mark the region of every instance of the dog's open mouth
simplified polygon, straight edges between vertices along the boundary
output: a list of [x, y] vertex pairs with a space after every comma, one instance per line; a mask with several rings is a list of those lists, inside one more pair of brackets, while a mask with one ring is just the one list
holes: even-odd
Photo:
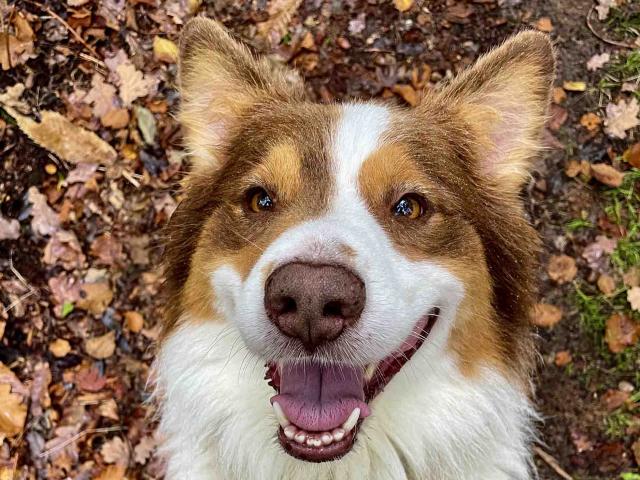
[[336, 460], [350, 451], [355, 441], [360, 424], [371, 412], [368, 404], [390, 381], [421, 346], [429, 334], [438, 317], [439, 309], [434, 309], [418, 322], [411, 334], [398, 350], [378, 363], [365, 368], [341, 364], [322, 364], [317, 362], [269, 364], [266, 378], [278, 394], [270, 399], [280, 426], [277, 436], [283, 448], [292, 456], [309, 462], [322, 462]]

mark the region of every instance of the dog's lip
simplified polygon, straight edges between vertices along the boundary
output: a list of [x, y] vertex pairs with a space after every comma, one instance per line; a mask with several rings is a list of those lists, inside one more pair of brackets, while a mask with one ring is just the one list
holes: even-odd
[[[425, 342], [437, 320], [440, 312], [438, 308], [434, 308], [418, 322], [399, 350], [380, 361], [373, 369], [373, 373], [363, 386], [366, 404], [370, 403], [385, 387]], [[278, 431], [278, 438], [284, 450], [295, 458], [316, 463], [336, 460], [347, 454], [352, 448], [357, 436], [358, 430], [363, 420], [361, 417], [355, 427], [348, 432], [343, 439], [319, 447], [301, 444], [286, 436], [281, 426]], [[268, 364], [265, 378], [278, 393], [280, 384], [278, 364]]]

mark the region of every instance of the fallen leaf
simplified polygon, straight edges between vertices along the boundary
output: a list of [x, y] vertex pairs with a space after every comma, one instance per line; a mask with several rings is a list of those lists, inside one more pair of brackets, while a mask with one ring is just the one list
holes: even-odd
[[37, 122], [26, 116], [20, 114], [12, 108], [5, 106], [5, 110], [15, 119], [20, 129], [36, 143], [64, 160], [74, 164], [81, 163], [95, 163], [110, 165], [116, 160], [117, 154], [113, 147], [99, 137], [94, 133], [72, 123], [59, 113], [46, 110], [40, 110], [41, 122]]
[[64, 357], [71, 351], [71, 347], [68, 341], [62, 338], [58, 338], [49, 344], [48, 350], [57, 358], [61, 358]]
[[117, 129], [121, 129], [126, 127], [129, 123], [130, 119], [130, 115], [128, 110], [124, 108], [118, 108], [112, 110], [108, 112], [100, 118], [102, 125], [108, 128]]
[[138, 98], [150, 95], [157, 85], [158, 79], [145, 75], [137, 70], [124, 51], [122, 49], [117, 51], [115, 55], [105, 58], [105, 63], [112, 73], [115, 75], [119, 89], [119, 95], [122, 101], [124, 107], [130, 107], [133, 101]]
[[401, 96], [406, 102], [412, 106], [416, 106], [418, 102], [418, 97], [417, 93], [414, 88], [410, 85], [402, 84], [397, 84], [392, 87], [392, 91], [397, 94]]
[[98, 165], [94, 164], [78, 164], [74, 169], [70, 171], [66, 179], [65, 179], [68, 184], [79, 183], [84, 183], [92, 179], [98, 168]]
[[572, 356], [570, 352], [568, 351], [560, 351], [555, 354], [555, 357], [554, 362], [556, 366], [561, 367], [568, 365], [572, 360]]
[[145, 464], [150, 457], [153, 451], [157, 447], [157, 442], [154, 436], [147, 435], [141, 438], [139, 442], [134, 449], [134, 458], [135, 462], [141, 464]]
[[628, 163], [634, 167], [640, 169], [640, 143], [636, 143], [624, 151], [623, 155], [623, 159]]
[[157, 129], [155, 117], [151, 111], [143, 107], [135, 106], [135, 111], [138, 127], [145, 142], [150, 145], [155, 144], [155, 138], [157, 133]]
[[126, 466], [129, 461], [130, 451], [128, 445], [120, 437], [116, 436], [111, 439], [106, 441], [102, 446], [100, 451], [105, 463]]
[[580, 162], [576, 160], [570, 160], [565, 168], [565, 173], [567, 176], [571, 178], [575, 178], [582, 171]]
[[631, 448], [635, 458], [636, 464], [640, 465], [640, 439], [639, 439], [632, 444]]
[[597, 70], [603, 67], [610, 59], [610, 54], [605, 52], [605, 53], [593, 55], [587, 62], [586, 65], [588, 70], [593, 71]]
[[27, 200], [32, 204], [31, 213], [32, 218], [31, 225], [33, 232], [39, 235], [46, 236], [51, 235], [60, 228], [60, 222], [57, 213], [48, 205], [46, 197], [38, 191], [37, 187], [33, 186], [29, 188], [27, 195]]
[[557, 283], [562, 284], [570, 282], [576, 277], [577, 271], [576, 262], [572, 257], [565, 255], [554, 256], [550, 258], [547, 268], [547, 272], [550, 278]]
[[593, 450], [593, 444], [585, 434], [580, 432], [576, 432], [572, 431], [571, 434], [571, 439], [576, 449], [577, 453], [581, 453], [587, 451]]
[[366, 27], [366, 16], [365, 12], [360, 12], [355, 19], [349, 21], [348, 29], [350, 34], [357, 35], [364, 31]]
[[[35, 58], [34, 49], [34, 40], [35, 36], [32, 28], [22, 12], [16, 12], [16, 14], [10, 16], [14, 33], [10, 33], [5, 30], [5, 25], [3, 25], [3, 29], [0, 33], [0, 63], [1, 70], [8, 70], [16, 66], [24, 63], [31, 58]], [[2, 12], [3, 16], [7, 14]]]
[[143, 317], [140, 313], [133, 311], [128, 311], [124, 313], [126, 325], [129, 330], [134, 333], [137, 333], [141, 331], [144, 325], [144, 321]]
[[559, 104], [563, 103], [566, 99], [567, 95], [565, 91], [562, 87], [554, 87], [552, 93], [552, 99], [554, 103]]
[[535, 26], [536, 29], [542, 32], [548, 33], [552, 32], [554, 27], [553, 27], [551, 19], [548, 17], [541, 17], [536, 21]]
[[80, 288], [80, 298], [78, 299], [76, 304], [78, 308], [85, 310], [97, 316], [103, 313], [111, 302], [113, 298], [113, 294], [108, 281], [101, 281], [99, 282], [83, 284]]
[[602, 397], [602, 401], [604, 405], [606, 410], [610, 412], [619, 408], [624, 405], [630, 396], [630, 393], [614, 389], [608, 389]]
[[626, 347], [636, 345], [640, 332], [640, 326], [635, 323], [628, 315], [616, 313], [608, 318], [606, 322], [605, 339], [611, 352], [616, 353], [622, 352]]
[[568, 117], [568, 110], [556, 104], [552, 104], [549, 109], [550, 117], [548, 121], [549, 128], [554, 131], [559, 130], [561, 126], [565, 123]]
[[401, 12], [404, 12], [408, 10], [413, 6], [414, 0], [394, 0], [394, 4], [397, 10]]
[[600, 291], [607, 296], [609, 296], [616, 291], [616, 285], [615, 281], [611, 275], [603, 274], [599, 276], [597, 281], [597, 285]]
[[85, 351], [92, 357], [96, 359], [104, 359], [108, 358], [114, 354], [116, 346], [115, 342], [116, 334], [113, 330], [101, 336], [90, 338], [85, 341]]
[[118, 99], [116, 94], [117, 90], [114, 86], [106, 82], [104, 78], [99, 73], [94, 73], [91, 82], [92, 87], [84, 98], [83, 101], [89, 104], [93, 105], [93, 115], [102, 120], [103, 117], [119, 107]]
[[94, 480], [123, 480], [125, 476], [126, 467], [122, 465], [110, 465], [101, 472]]
[[617, 245], [617, 239], [610, 239], [602, 235], [596, 236], [596, 241], [586, 246], [581, 256], [586, 260], [590, 268], [597, 271], [602, 271], [608, 262], [606, 254], [611, 254], [615, 249]]
[[596, 114], [592, 112], [589, 112], [582, 115], [579, 122], [585, 128], [590, 132], [593, 132], [597, 130], [602, 122], [602, 119]]
[[13, 385], [21, 385], [14, 373], [0, 362], [0, 438], [5, 437], [13, 437], [22, 433], [27, 415], [27, 407], [24, 401], [25, 396], [16, 393]]
[[109, 233], [104, 233], [96, 238], [91, 245], [90, 254], [96, 258], [98, 264], [113, 266], [121, 259], [123, 250], [122, 245], [114, 236]]
[[43, 414], [44, 410], [51, 406], [51, 401], [48, 390], [52, 379], [51, 371], [47, 362], [38, 362], [34, 368], [33, 378], [31, 383], [30, 392], [30, 413], [32, 418], [40, 417]]
[[43, 261], [49, 265], [60, 265], [67, 270], [76, 270], [81, 268], [86, 259], [83, 253], [79, 242], [76, 236], [72, 231], [58, 230], [52, 234], [44, 249], [43, 256]]
[[640, 286], [640, 268], [633, 266], [628, 271], [623, 274], [623, 282], [626, 286], [631, 287], [636, 287]]
[[179, 53], [178, 46], [172, 41], [168, 39], [157, 36], [155, 36], [153, 42], [153, 49], [154, 57], [158, 60], [167, 63], [176, 63], [178, 58]]
[[59, 426], [54, 431], [54, 437], [47, 441], [44, 446], [45, 450], [50, 452], [47, 458], [51, 460], [55, 460], [61, 457], [67, 457], [66, 461], [76, 463], [79, 458], [79, 453], [78, 442], [74, 441], [74, 439], [78, 433], [80, 425]]
[[595, 8], [598, 14], [598, 18], [602, 21], [607, 19], [611, 7], [617, 7], [617, 0], [598, 0], [598, 4]]
[[267, 41], [273, 47], [277, 46], [288, 29], [289, 23], [291, 19], [301, 4], [301, 0], [274, 0], [269, 3], [267, 10], [270, 18], [264, 22], [257, 23], [258, 34], [262, 39]]
[[539, 303], [534, 306], [531, 316], [533, 324], [540, 327], [552, 327], [560, 321], [562, 317], [562, 311], [557, 307], [553, 305], [544, 303]]
[[599, 181], [599, 182], [611, 187], [619, 187], [623, 182], [624, 178], [624, 174], [610, 165], [603, 163], [597, 164], [591, 164], [591, 172], [594, 178]]
[[103, 389], [106, 384], [106, 379], [95, 366], [94, 366], [80, 370], [75, 376], [75, 383], [81, 390], [89, 392], [97, 392]]
[[633, 311], [640, 311], [640, 286], [634, 286], [627, 291], [627, 299]]
[[118, 406], [116, 402], [112, 397], [101, 402], [98, 408], [98, 412], [101, 416], [117, 421], [119, 420], [118, 410]]
[[0, 213], [0, 240], [14, 240], [20, 238], [20, 224], [17, 220], [3, 217]]
[[623, 139], [626, 137], [626, 130], [633, 128], [639, 125], [638, 113], [640, 112], [640, 105], [635, 97], [628, 102], [621, 98], [617, 104], [609, 103], [606, 108], [606, 117], [604, 121], [605, 127], [604, 131], [611, 137]]
[[563, 88], [568, 91], [577, 92], [582, 92], [586, 91], [586, 83], [582, 81], [564, 81], [563, 84]]

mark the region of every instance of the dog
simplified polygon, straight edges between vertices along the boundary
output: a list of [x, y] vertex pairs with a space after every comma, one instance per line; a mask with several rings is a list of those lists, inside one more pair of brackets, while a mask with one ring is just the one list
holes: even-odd
[[524, 215], [520, 194], [539, 149], [555, 70], [553, 47], [545, 34], [523, 30], [487, 54], [438, 91], [426, 90], [419, 105], [411, 109], [373, 101], [326, 104], [313, 103], [293, 72], [255, 55], [216, 21], [198, 17], [187, 24], [181, 37], [179, 66], [180, 118], [191, 163], [180, 202], [168, 226], [165, 257], [168, 300], [155, 368], [168, 479], [395, 479], [529, 479], [535, 476], [531, 453], [536, 415], [531, 400], [531, 376], [534, 352], [528, 317], [534, 301], [539, 241]]

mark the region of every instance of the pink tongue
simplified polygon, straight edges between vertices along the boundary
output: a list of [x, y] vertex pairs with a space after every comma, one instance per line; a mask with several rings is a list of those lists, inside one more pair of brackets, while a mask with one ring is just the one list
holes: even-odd
[[307, 431], [328, 431], [341, 426], [356, 407], [361, 409], [360, 417], [367, 417], [370, 412], [368, 406], [364, 401], [364, 382], [362, 369], [343, 365], [322, 366], [318, 363], [311, 363], [300, 364], [284, 364], [280, 373], [280, 393], [271, 398], [271, 402], [278, 402], [290, 422]]

